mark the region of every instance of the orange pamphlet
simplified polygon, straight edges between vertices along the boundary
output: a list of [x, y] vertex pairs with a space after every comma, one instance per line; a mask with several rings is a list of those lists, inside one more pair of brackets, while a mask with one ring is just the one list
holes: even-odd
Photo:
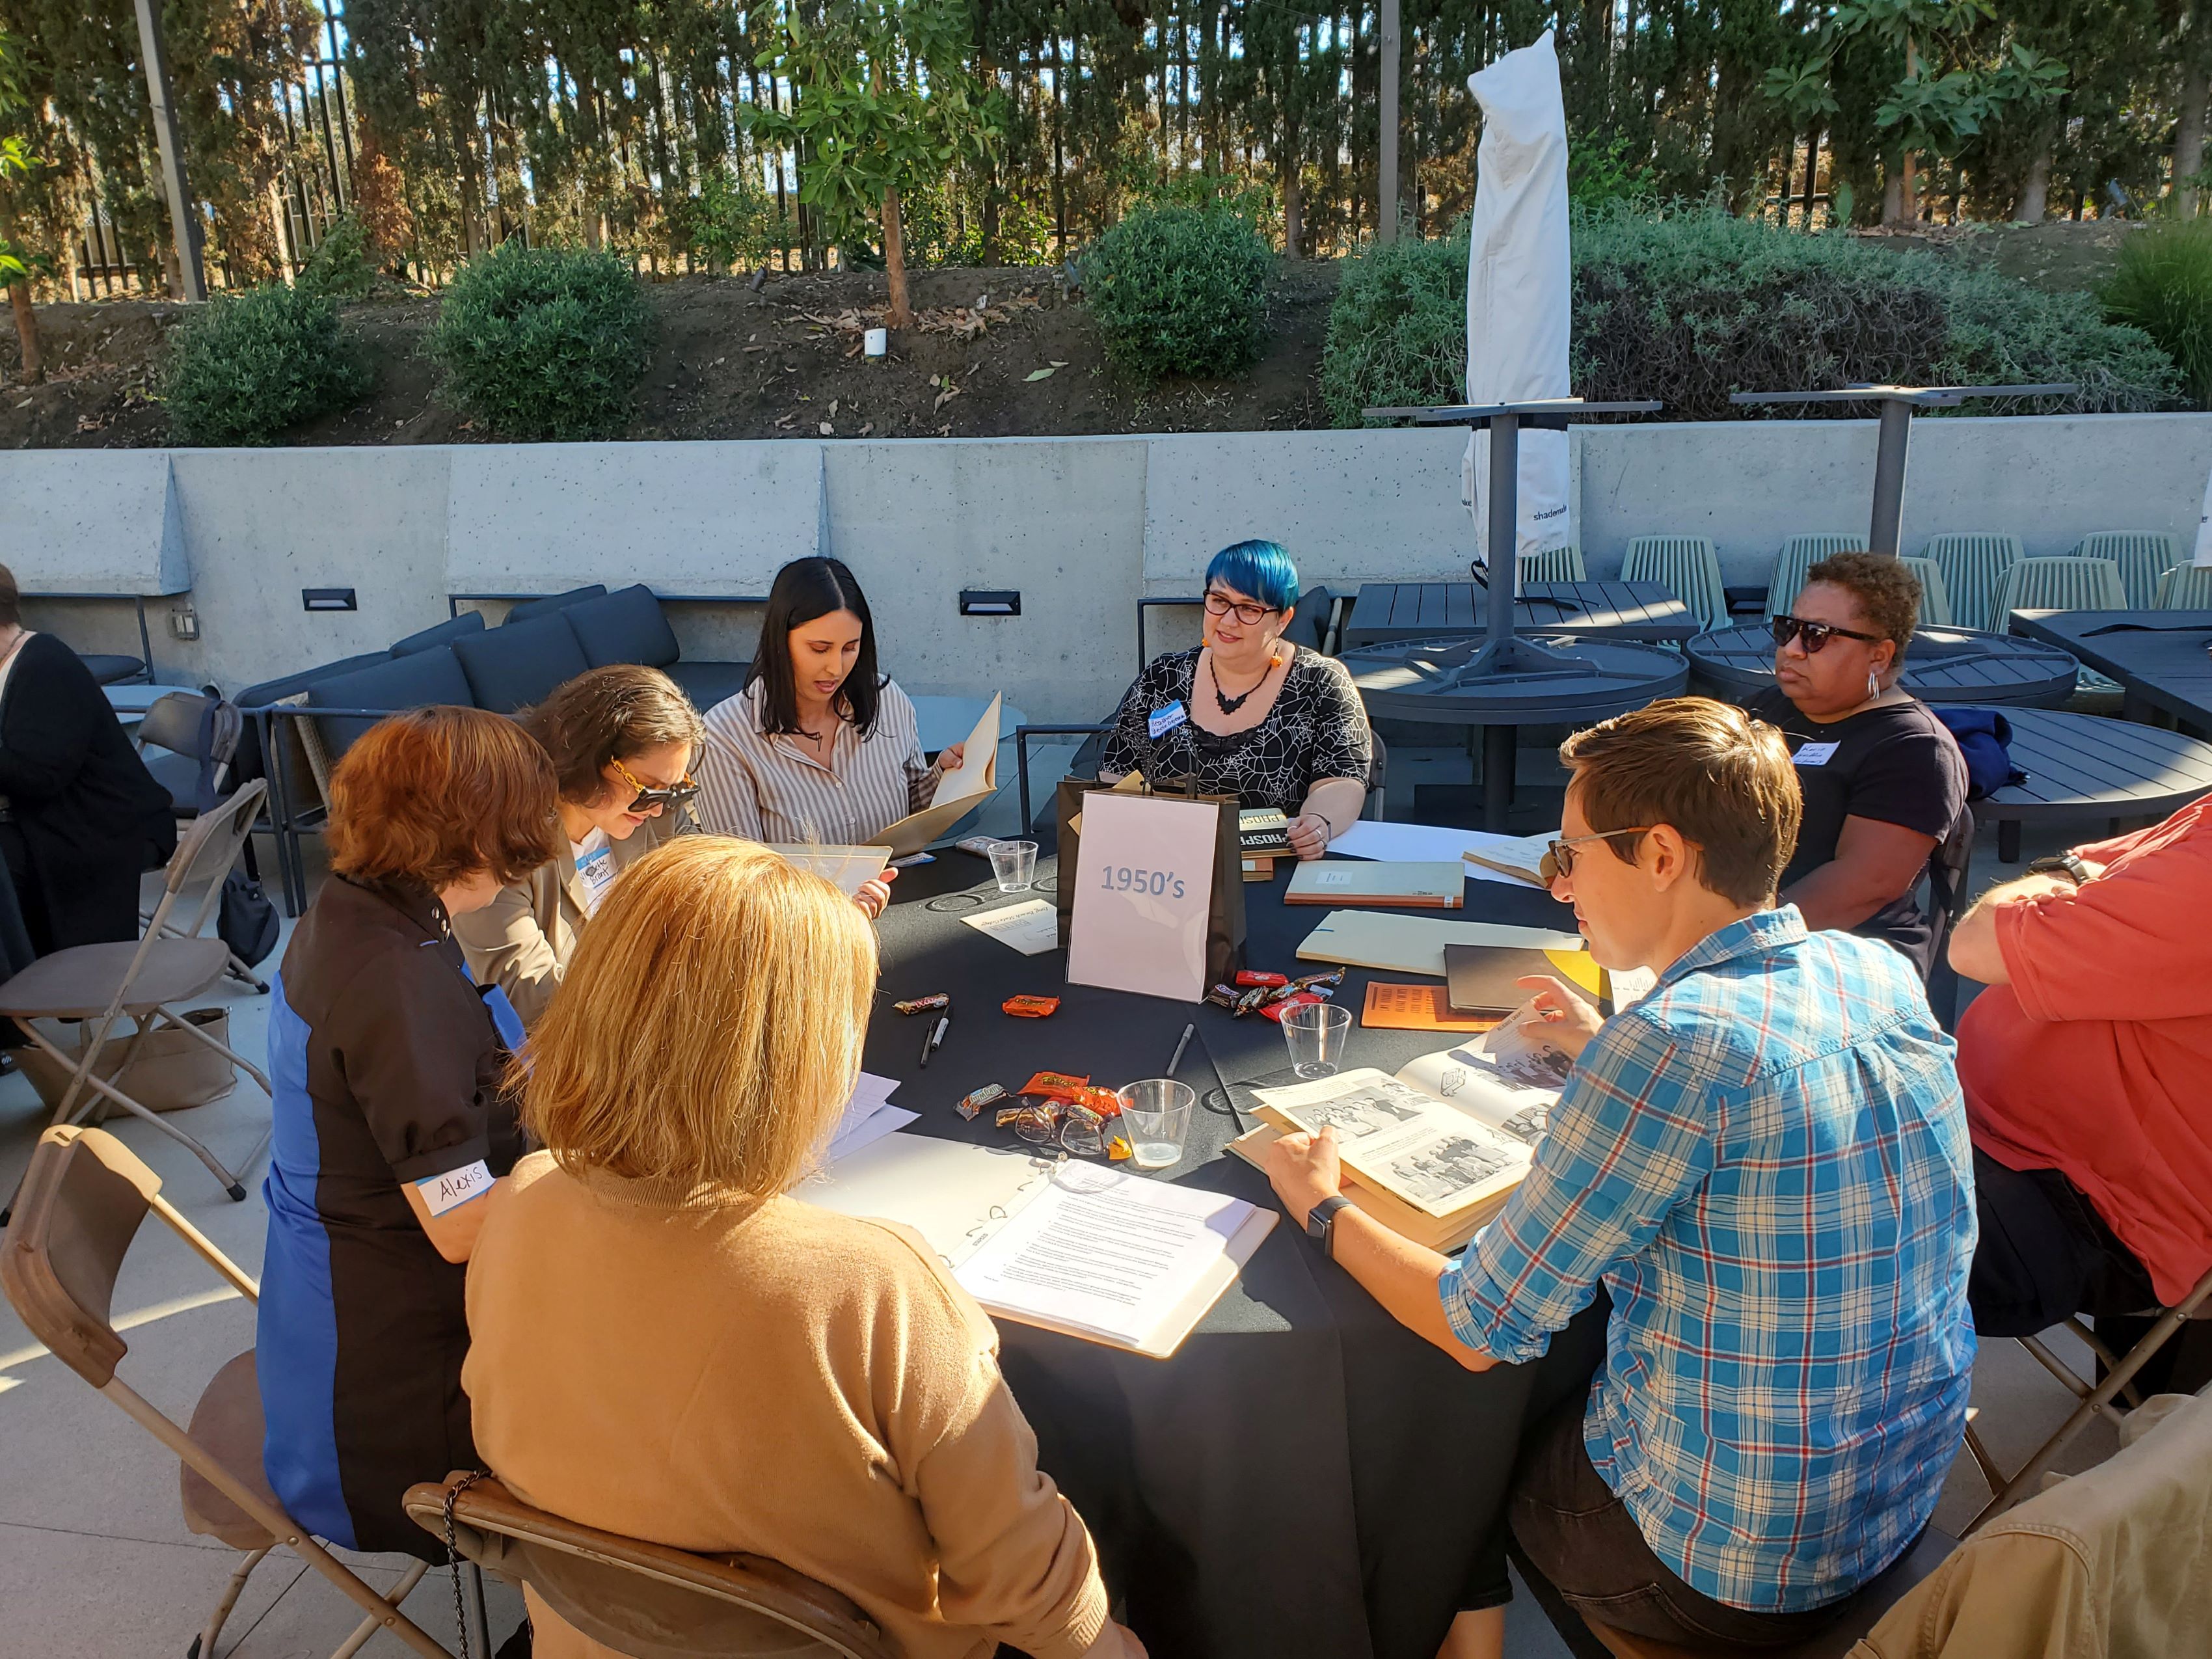
[[1449, 1007], [1447, 988], [1438, 985], [1370, 981], [1361, 1017], [1362, 1026], [1370, 1029], [1480, 1032], [1493, 1030], [1500, 1022], [1498, 1018], [1455, 1013]]

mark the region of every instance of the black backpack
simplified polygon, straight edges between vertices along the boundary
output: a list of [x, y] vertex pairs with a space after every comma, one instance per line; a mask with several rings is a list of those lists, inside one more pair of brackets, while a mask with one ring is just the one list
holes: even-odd
[[[279, 937], [278, 915], [257, 879], [234, 869], [226, 876], [218, 908], [216, 933], [234, 956], [250, 968], [259, 963], [274, 951]], [[216, 779], [234, 758], [243, 724], [240, 710], [233, 704], [210, 694], [200, 718], [200, 769], [196, 786], [196, 806], [203, 812], [211, 810], [221, 798]]]

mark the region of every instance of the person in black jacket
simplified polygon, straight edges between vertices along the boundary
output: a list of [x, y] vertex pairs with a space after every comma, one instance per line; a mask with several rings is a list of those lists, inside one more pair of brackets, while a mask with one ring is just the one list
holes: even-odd
[[136, 940], [140, 932], [138, 901], [141, 873], [167, 860], [175, 848], [175, 828], [170, 796], [145, 768], [97, 683], [75, 652], [52, 635], [27, 631], [21, 625], [17, 584], [10, 570], [0, 565], [0, 843], [31, 945], [40, 956], [82, 944]]

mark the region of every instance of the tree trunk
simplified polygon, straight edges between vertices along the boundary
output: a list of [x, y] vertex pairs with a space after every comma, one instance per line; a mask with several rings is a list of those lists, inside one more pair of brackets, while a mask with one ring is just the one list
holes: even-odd
[[2013, 216], [2015, 222], [2033, 225], [2042, 223], [2047, 212], [2049, 184], [2052, 157], [2050, 143], [2046, 141], [2038, 150], [2031, 162]]
[[1285, 230], [1285, 258], [1290, 261], [1302, 258], [1303, 209], [1300, 169], [1294, 138], [1286, 137], [1285, 151], [1281, 162], [1281, 185]]
[[1887, 170], [1884, 189], [1882, 219], [1885, 224], [1893, 224], [1902, 221], [1904, 215], [1904, 192], [1902, 168], [1893, 167]]
[[2199, 43], [2191, 42], [2183, 71], [2172, 161], [2172, 204], [2178, 216], [2192, 219], [2198, 211], [2201, 192], [2196, 185], [2184, 182], [2202, 170], [2205, 142], [2208, 94], [2212, 92], [2212, 64], [2209, 64]]
[[909, 303], [899, 195], [896, 186], [887, 186], [884, 193], [883, 208], [885, 267], [890, 296], [889, 327], [908, 331], [915, 326], [915, 317]]
[[1803, 191], [1803, 228], [1809, 233], [1814, 228], [1815, 217], [1818, 155], [1822, 129], [1816, 125], [1808, 133]]
[[9, 286], [9, 293], [21, 349], [21, 385], [35, 385], [43, 380], [42, 356], [38, 327], [28, 283], [19, 280]]

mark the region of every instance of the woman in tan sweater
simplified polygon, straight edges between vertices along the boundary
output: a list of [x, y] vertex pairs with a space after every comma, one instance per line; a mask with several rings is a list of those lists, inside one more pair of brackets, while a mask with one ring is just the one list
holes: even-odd
[[[855, 1078], [877, 967], [872, 929], [831, 884], [748, 842], [687, 836], [637, 862], [608, 895], [525, 1051], [523, 1119], [545, 1149], [519, 1164], [476, 1244], [467, 1285], [471, 1346], [464, 1372], [480, 1454], [525, 1500], [583, 1523], [696, 1552], [745, 1551], [776, 1559], [852, 1597], [912, 1659], [987, 1659], [1000, 1641], [1045, 1659], [1142, 1656], [1135, 1638], [1111, 1622], [1091, 1541], [1081, 1519], [1035, 1463], [1035, 1438], [999, 1374], [994, 1327], [915, 1234], [815, 1209], [787, 1195], [833, 1127]], [[532, 1598], [540, 1659], [607, 1653]]]

